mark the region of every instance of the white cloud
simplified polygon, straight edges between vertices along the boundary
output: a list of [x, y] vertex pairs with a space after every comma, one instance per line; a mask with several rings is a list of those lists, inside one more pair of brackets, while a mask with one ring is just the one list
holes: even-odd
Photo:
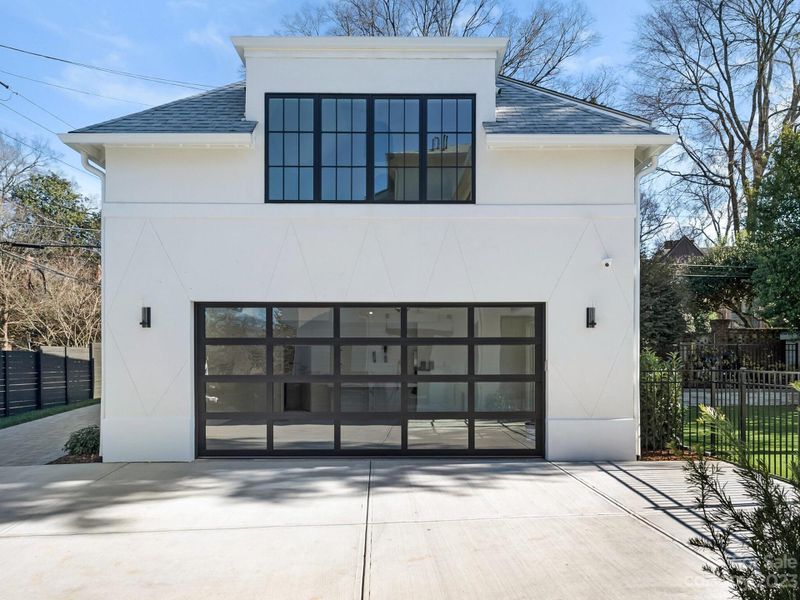
[[60, 77], [48, 79], [52, 83], [75, 88], [96, 94], [129, 100], [143, 105], [127, 104], [106, 98], [63, 91], [72, 99], [81, 103], [89, 108], [107, 111], [112, 108], [114, 113], [120, 115], [144, 109], [148, 105], [153, 106], [165, 103], [197, 92], [181, 88], [128, 78], [73, 66], [68, 66], [61, 70]]
[[95, 40], [108, 47], [112, 47], [121, 50], [129, 51], [135, 48], [133, 41], [128, 37], [122, 34], [111, 33], [107, 33], [91, 28], [82, 28], [75, 31], [78, 34]]
[[223, 50], [228, 53], [231, 49], [230, 41], [219, 32], [218, 28], [209, 22], [204, 28], [192, 30], [186, 33], [184, 37], [186, 42], [208, 48], [216, 51]]

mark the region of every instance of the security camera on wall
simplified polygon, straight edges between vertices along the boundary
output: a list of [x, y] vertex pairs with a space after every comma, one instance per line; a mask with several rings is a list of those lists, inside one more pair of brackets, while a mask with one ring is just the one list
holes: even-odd
[[610, 269], [613, 265], [613, 258], [607, 257], [602, 260], [602, 264], [603, 268], [608, 269]]

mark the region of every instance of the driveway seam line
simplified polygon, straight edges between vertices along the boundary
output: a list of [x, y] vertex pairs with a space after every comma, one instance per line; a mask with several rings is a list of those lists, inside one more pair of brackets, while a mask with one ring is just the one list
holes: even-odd
[[129, 465], [130, 463], [125, 462], [120, 465], [116, 468], [102, 476], [90, 482], [89, 485], [91, 485], [98, 482], [107, 477], [115, 473], [125, 467]]
[[648, 527], [664, 536], [684, 549], [696, 555], [706, 562], [715, 567], [719, 566], [718, 562], [710, 558], [679, 539], [635, 512], [609, 495], [601, 491], [592, 485], [557, 464], [550, 462], [553, 466], [571, 478], [622, 510], [630, 516], [642, 523]]
[[367, 563], [367, 556], [369, 536], [369, 514], [370, 504], [371, 486], [372, 464], [372, 459], [369, 463], [368, 483], [367, 488], [365, 518], [364, 541], [364, 547], [362, 559], [361, 593], [361, 600], [364, 600], [365, 594], [366, 569]]
[[[247, 525], [227, 527], [205, 527], [197, 528], [124, 530], [46, 533], [35, 533], [8, 535], [8, 530], [25, 522], [20, 521], [3, 530], [0, 530], [0, 542], [4, 539], [97, 536], [194, 533], [201, 532], [221, 532], [245, 530], [284, 529], [324, 527], [352, 527], [361, 524], [361, 521], [342, 523], [303, 523], [288, 525]], [[528, 520], [557, 519], [591, 519], [599, 517], [608, 518], [626, 518], [628, 514], [612, 513], [541, 515], [530, 515], [487, 517], [414, 520], [379, 521], [373, 524], [382, 526], [391, 525], [409, 525], [446, 524], [450, 523]], [[370, 539], [373, 534], [370, 529]]]

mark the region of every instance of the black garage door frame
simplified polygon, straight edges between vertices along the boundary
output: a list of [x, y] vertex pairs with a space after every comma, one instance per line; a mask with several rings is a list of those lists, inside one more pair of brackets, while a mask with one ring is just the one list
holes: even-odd
[[[195, 408], [195, 450], [197, 458], [229, 457], [327, 456], [544, 456], [545, 432], [546, 331], [545, 304], [536, 302], [516, 303], [401, 303], [195, 302], [194, 306]], [[334, 383], [334, 407], [332, 412], [296, 414], [273, 412], [273, 385], [267, 385], [267, 413], [208, 413], [206, 409], [206, 381], [241, 381], [275, 383], [290, 380], [295, 383]], [[468, 410], [459, 412], [446, 411], [424, 412], [408, 410], [409, 387], [421, 378], [407, 373], [407, 347], [415, 345], [468, 345], [468, 375], [440, 375], [429, 381], [468, 383]], [[325, 344], [333, 347], [334, 374], [327, 376], [273, 375], [272, 346], [287, 344]], [[205, 375], [205, 349], [207, 345], [262, 345], [267, 347], [267, 373], [263, 375]], [[399, 345], [401, 349], [401, 375], [384, 376], [340, 375], [340, 347], [351, 345]], [[333, 338], [272, 338], [272, 307], [287, 308], [333, 308]], [[266, 308], [266, 338], [205, 338], [205, 308]], [[475, 337], [474, 308], [531, 307], [535, 308], [535, 327], [534, 338]], [[364, 308], [401, 308], [401, 334], [397, 338], [340, 337], [340, 309], [345, 307]], [[341, 383], [389, 382], [401, 384], [401, 410], [397, 412], [378, 412], [342, 413], [340, 409]], [[417, 308], [467, 308], [467, 338], [407, 338], [407, 310]], [[477, 345], [533, 345], [535, 349], [534, 375], [476, 375], [475, 370], [475, 349]], [[262, 450], [206, 449], [206, 421], [208, 417], [234, 420], [267, 426], [267, 448]], [[534, 411], [475, 411], [475, 385], [476, 381], [531, 382], [534, 387]], [[408, 420], [465, 420], [468, 425], [468, 447], [461, 449], [408, 449], [408, 424]], [[475, 449], [475, 420], [525, 421], [535, 426], [535, 449]], [[396, 418], [401, 429], [401, 449], [340, 449], [340, 428], [344, 416], [345, 422], [365, 424]], [[322, 423], [334, 425], [334, 449], [273, 449], [273, 424], [273, 422]]]

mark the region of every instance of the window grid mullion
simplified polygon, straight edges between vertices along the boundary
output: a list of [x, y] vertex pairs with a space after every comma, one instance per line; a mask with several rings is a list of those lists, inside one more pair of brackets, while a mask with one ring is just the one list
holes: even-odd
[[322, 171], [321, 156], [322, 156], [321, 149], [321, 97], [314, 98], [313, 116], [314, 124], [313, 141], [314, 147], [313, 184], [313, 201], [317, 202], [321, 201], [321, 175]]
[[421, 202], [427, 201], [427, 137], [426, 133], [427, 125], [427, 101], [421, 97], [419, 111], [419, 141], [420, 155], [419, 166], [420, 170], [419, 179], [419, 198]]
[[374, 96], [368, 96], [367, 101], [366, 146], [366, 170], [367, 168], [366, 183], [367, 187], [366, 194], [366, 202], [374, 203], [374, 110]]

